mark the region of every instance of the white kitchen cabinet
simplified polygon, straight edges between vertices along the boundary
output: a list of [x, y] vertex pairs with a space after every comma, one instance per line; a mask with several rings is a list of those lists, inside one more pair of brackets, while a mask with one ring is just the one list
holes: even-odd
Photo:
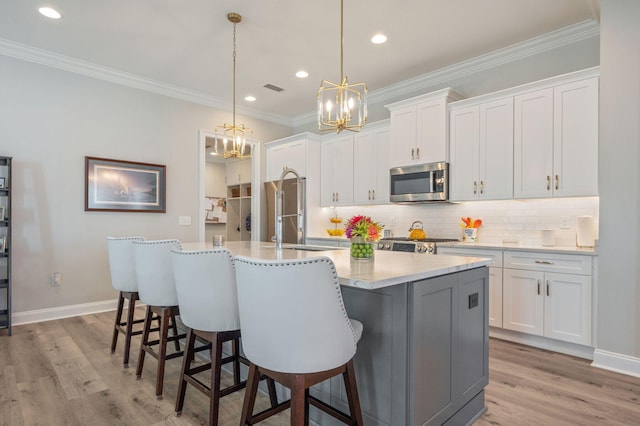
[[309, 177], [313, 172], [309, 167], [313, 168], [313, 162], [317, 163], [317, 159], [319, 154], [319, 136], [308, 133], [304, 133], [293, 136], [266, 144], [266, 166], [265, 181], [274, 181], [279, 179], [282, 172], [285, 168], [293, 168], [299, 173], [301, 177]]
[[435, 162], [449, 161], [448, 124], [448, 103], [462, 98], [462, 96], [450, 88], [446, 88], [435, 92], [394, 103], [385, 106], [390, 110], [390, 135], [393, 148], [391, 155], [391, 167], [395, 167]]
[[354, 136], [350, 132], [349, 134], [341, 135], [322, 142], [320, 160], [321, 164], [320, 197], [320, 202], [322, 207], [333, 206], [354, 205], [353, 166], [354, 153], [353, 149], [354, 143]]
[[584, 196], [597, 195], [598, 109], [598, 77], [593, 77], [521, 94], [514, 97], [514, 194], [515, 198], [528, 198]]
[[226, 185], [237, 185], [249, 183], [251, 182], [251, 159], [246, 159], [244, 160], [234, 160], [225, 162], [225, 171]]
[[453, 103], [450, 113], [450, 144], [451, 148], [450, 173], [450, 200], [455, 201], [486, 200], [509, 199], [513, 198], [513, 98], [508, 98], [472, 105], [457, 107]]
[[354, 161], [353, 172], [353, 178], [354, 192], [353, 197], [355, 205], [388, 204], [389, 200], [390, 139], [389, 126], [361, 132], [354, 135], [353, 156]]
[[583, 345], [591, 345], [592, 280], [591, 271], [591, 258], [586, 256], [528, 252], [512, 252], [507, 251], [504, 255], [503, 284], [503, 327], [507, 329]]
[[489, 304], [488, 308], [489, 322], [489, 326], [503, 328], [503, 252], [500, 250], [451, 247], [444, 247], [438, 246], [437, 250], [437, 254], [448, 255], [456, 255], [491, 258], [493, 261], [489, 267]]

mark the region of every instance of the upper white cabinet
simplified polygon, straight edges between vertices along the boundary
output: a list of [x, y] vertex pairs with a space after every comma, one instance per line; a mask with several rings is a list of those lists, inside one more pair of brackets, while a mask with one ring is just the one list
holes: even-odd
[[266, 144], [266, 166], [265, 181], [274, 181], [279, 179], [282, 172], [286, 168], [293, 168], [303, 177], [308, 177], [310, 172], [309, 165], [313, 168], [314, 160], [316, 165], [319, 152], [319, 137], [310, 133], [304, 133]]
[[463, 101], [451, 105], [450, 120], [450, 143], [451, 151], [450, 170], [450, 200], [455, 201], [509, 199], [513, 197], [513, 97], [475, 104]]
[[237, 160], [227, 161], [225, 164], [225, 169], [226, 185], [237, 185], [242, 184], [251, 183], [251, 159], [246, 159], [244, 160]]
[[354, 137], [352, 133], [347, 133], [322, 142], [321, 147], [321, 191], [320, 200], [321, 206], [333, 206], [354, 205], [354, 200], [353, 183]]
[[598, 144], [598, 77], [592, 77], [564, 83], [514, 96], [514, 197], [521, 198], [588, 196], [598, 195], [598, 164], [597, 160]]
[[386, 105], [390, 112], [391, 162], [390, 166], [394, 167], [443, 161], [449, 161], [448, 136], [448, 103], [462, 98], [462, 96], [450, 88], [446, 88], [435, 92]]
[[388, 125], [380, 128], [361, 132], [354, 135], [354, 143], [353, 147], [354, 159], [353, 177], [354, 189], [354, 205], [379, 204], [389, 204], [389, 197], [390, 141], [390, 134]]

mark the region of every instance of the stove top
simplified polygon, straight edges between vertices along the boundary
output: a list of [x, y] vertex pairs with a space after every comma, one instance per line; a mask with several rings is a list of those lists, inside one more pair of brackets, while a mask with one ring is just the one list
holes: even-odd
[[446, 242], [453, 242], [460, 241], [456, 239], [440, 238], [434, 238], [416, 239], [412, 239], [405, 237], [392, 237], [388, 238], [383, 238], [379, 241], [402, 241], [425, 242], [431, 243]]
[[457, 239], [435, 238], [417, 239], [413, 239], [401, 237], [394, 237], [390, 238], [385, 238], [381, 239], [377, 246], [378, 250], [400, 251], [403, 252], [413, 253], [436, 254], [436, 243], [449, 242], [454, 242], [458, 241]]

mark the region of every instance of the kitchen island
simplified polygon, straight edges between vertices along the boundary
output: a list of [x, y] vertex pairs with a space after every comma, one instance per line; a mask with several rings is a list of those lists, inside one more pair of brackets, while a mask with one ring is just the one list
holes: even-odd
[[[311, 251], [305, 246], [287, 246], [278, 252], [273, 243], [257, 242], [230, 242], [225, 245], [233, 254], [266, 259], [291, 259], [325, 256], [331, 258], [336, 267], [348, 316], [363, 322], [364, 329], [354, 360], [363, 416], [366, 425], [417, 425], [468, 424], [485, 412], [484, 388], [488, 383], [488, 344], [487, 293], [489, 259], [454, 256], [437, 256], [377, 251], [373, 262], [350, 260], [349, 250], [333, 250]], [[311, 393], [348, 413], [348, 408], [341, 376], [315, 386]], [[311, 409], [311, 420], [322, 425], [342, 424], [323, 413]], [[184, 244], [184, 249], [211, 248], [211, 243]]]

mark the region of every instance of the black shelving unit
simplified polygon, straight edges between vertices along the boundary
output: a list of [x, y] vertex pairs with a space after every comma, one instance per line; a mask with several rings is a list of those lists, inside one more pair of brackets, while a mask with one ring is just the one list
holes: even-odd
[[11, 179], [12, 158], [8, 157], [0, 156], [0, 330], [7, 329], [8, 335], [12, 335], [12, 311], [11, 294], [12, 290], [11, 267], [11, 221], [12, 217], [11, 212]]

